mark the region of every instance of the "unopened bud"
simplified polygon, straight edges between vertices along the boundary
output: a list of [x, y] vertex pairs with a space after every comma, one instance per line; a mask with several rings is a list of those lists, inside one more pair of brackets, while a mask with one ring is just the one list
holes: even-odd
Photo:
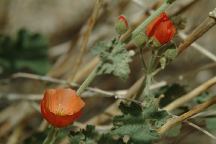
[[125, 16], [121, 15], [122, 16], [119, 16], [118, 20], [115, 25], [115, 29], [118, 34], [121, 35], [125, 33], [126, 31], [127, 33], [128, 28], [128, 24], [127, 20]]

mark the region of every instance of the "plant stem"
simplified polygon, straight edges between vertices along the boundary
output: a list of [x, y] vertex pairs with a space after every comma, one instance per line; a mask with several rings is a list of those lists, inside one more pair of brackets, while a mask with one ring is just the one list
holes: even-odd
[[142, 99], [146, 101], [143, 102], [143, 104], [147, 106], [147, 107], [152, 105], [152, 102], [154, 102], [154, 97], [151, 96], [150, 87], [154, 75], [152, 75], [153, 70], [154, 72], [157, 57], [158, 53], [158, 51], [156, 50], [152, 52], [154, 53], [153, 54], [150, 60], [148, 65], [147, 70], [145, 81], [144, 88], [142, 96]]
[[77, 95], [81, 95], [82, 93], [89, 85], [94, 79], [97, 75], [97, 72], [99, 68], [101, 65], [101, 63], [99, 63], [96, 67], [89, 75], [82, 84], [77, 91]]
[[54, 144], [54, 142], [55, 142], [58, 131], [58, 129], [54, 127], [51, 127], [51, 129], [48, 134], [46, 138], [43, 143], [44, 144]]
[[138, 34], [142, 31], [144, 31], [147, 25], [158, 16], [164, 11], [165, 11], [165, 10], [169, 5], [170, 4], [165, 2], [151, 15], [141, 24], [132, 32], [132, 38]]

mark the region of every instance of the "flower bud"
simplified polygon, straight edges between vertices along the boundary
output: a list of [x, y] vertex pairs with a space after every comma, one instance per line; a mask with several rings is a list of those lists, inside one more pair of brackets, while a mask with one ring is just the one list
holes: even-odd
[[122, 15], [120, 15], [117, 22], [116, 21], [115, 28], [116, 32], [120, 35], [125, 34], [123, 33], [127, 32], [128, 28], [128, 23], [126, 17]]
[[41, 102], [41, 112], [44, 118], [52, 125], [56, 127], [65, 127], [71, 124], [72, 123], [81, 116], [81, 114], [82, 110], [85, 105], [85, 104], [82, 99], [78, 96], [77, 95], [75, 91], [71, 89], [58, 88], [56, 89], [49, 89], [45, 91], [44, 96]]
[[176, 32], [176, 29], [173, 23], [166, 14], [167, 13], [161, 13], [160, 16], [159, 16], [148, 25], [146, 29], [146, 35], [153, 40], [153, 45], [154, 43], [156, 47], [163, 45], [169, 42], [174, 36]]

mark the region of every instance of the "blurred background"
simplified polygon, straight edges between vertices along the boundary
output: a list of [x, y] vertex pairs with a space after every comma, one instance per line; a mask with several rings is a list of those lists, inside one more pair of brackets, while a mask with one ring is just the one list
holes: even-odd
[[[162, 0], [103, 0], [93, 27], [91, 32], [86, 36], [92, 20], [92, 15], [95, 4], [95, 0], [10, 0], [0, 0], [0, 104], [0, 144], [23, 144], [33, 133], [44, 131], [44, 125], [39, 110], [39, 101], [45, 88], [61, 86], [68, 82], [72, 82], [80, 84], [94, 67], [97, 61], [91, 51], [99, 41], [109, 41], [116, 36], [114, 26], [115, 22], [120, 14], [124, 14], [128, 19], [130, 25], [135, 26], [148, 14], [161, 4]], [[176, 60], [157, 76], [155, 83], [165, 81], [167, 86], [176, 83], [184, 86], [186, 90], [190, 90], [214, 76], [216, 72], [216, 46], [215, 39], [216, 27], [213, 28], [196, 41], [196, 45], [192, 46], [179, 56]], [[183, 26], [179, 26], [178, 34], [175, 39], [179, 43], [186, 36], [208, 16], [209, 11], [213, 10], [216, 6], [216, 0], [177, 0], [167, 11], [170, 16], [180, 22]], [[110, 91], [126, 90], [142, 76], [142, 71], [139, 57], [135, 56], [131, 65], [131, 73], [128, 80], [124, 81], [110, 75], [100, 76], [96, 78], [91, 86]], [[193, 143], [202, 144], [216, 144], [216, 140], [213, 140], [202, 133], [185, 125], [184, 131], [177, 138], [169, 139], [164, 139], [166, 144], [189, 144]], [[115, 100], [112, 98], [105, 98], [99, 94], [91, 93], [85, 93], [89, 97], [85, 98], [87, 103], [87, 107], [81, 120], [83, 122], [100, 113]], [[213, 55], [211, 58], [207, 56], [198, 50], [200, 47]], [[216, 92], [216, 87], [213, 87], [208, 91], [212, 93]], [[216, 119], [212, 125], [216, 127]], [[87, 36], [89, 41], [84, 41]], [[82, 45], [86, 42], [86, 47]]]

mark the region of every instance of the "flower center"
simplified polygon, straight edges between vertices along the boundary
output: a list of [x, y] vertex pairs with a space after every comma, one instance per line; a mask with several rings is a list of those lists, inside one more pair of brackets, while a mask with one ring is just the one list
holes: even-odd
[[62, 105], [63, 104], [58, 104], [58, 106], [56, 110], [55, 114], [59, 116], [64, 116], [65, 114], [64, 113], [64, 109]]

